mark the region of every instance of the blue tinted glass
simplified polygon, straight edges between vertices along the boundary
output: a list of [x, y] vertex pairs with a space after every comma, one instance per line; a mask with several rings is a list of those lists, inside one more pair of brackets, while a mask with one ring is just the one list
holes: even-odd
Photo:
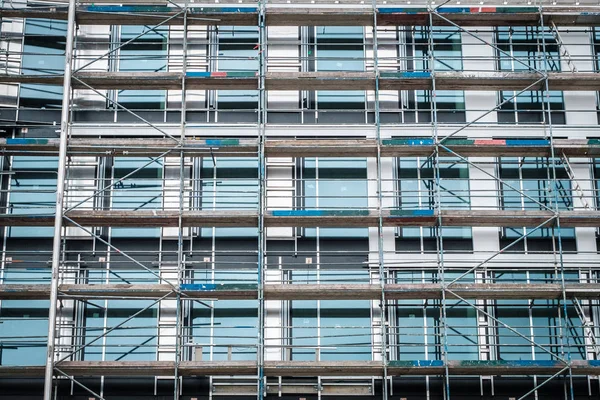
[[[9, 213], [14, 214], [54, 215], [56, 200], [56, 185], [58, 162], [57, 157], [43, 157], [15, 156], [12, 163], [11, 188], [11, 193], [9, 205]], [[10, 237], [51, 237], [54, 231], [52, 227], [9, 227], [9, 233]]]
[[[561, 71], [559, 46], [549, 27], [543, 30], [539, 27], [497, 27], [498, 68], [502, 71]], [[505, 122], [513, 122], [514, 117], [519, 122], [540, 122], [548, 116], [544, 115], [545, 103], [553, 110], [564, 110], [562, 92], [550, 91], [547, 98], [542, 91], [529, 91], [519, 94], [510, 91], [501, 93], [499, 101], [503, 103], [499, 112], [503, 114], [510, 113], [517, 113], [515, 117], [508, 115], [503, 117]], [[557, 115], [553, 119], [553, 123], [558, 123], [564, 119]]]
[[447, 356], [449, 360], [479, 360], [478, 345], [477, 313], [474, 308], [463, 303], [459, 302], [448, 301], [446, 308], [446, 315], [447, 333], [446, 338], [448, 349], [448, 354]]
[[[364, 71], [365, 67], [363, 38], [364, 36], [362, 27], [322, 27], [316, 27], [317, 36], [316, 61], [316, 67], [317, 71]], [[326, 91], [322, 90], [318, 92], [318, 100], [320, 108], [335, 108], [337, 104], [340, 108], [344, 108], [353, 107], [364, 108], [365, 95], [365, 91]]]
[[399, 301], [396, 309], [397, 323], [397, 336], [398, 340], [397, 351], [399, 359], [404, 360], [442, 359], [442, 347], [447, 347], [448, 359], [453, 360], [475, 360], [479, 358], [478, 350], [477, 325], [476, 311], [472, 307], [452, 302], [447, 303], [446, 316], [447, 327], [446, 342], [442, 342], [440, 315], [439, 306], [433, 305], [425, 305], [421, 302], [407, 301]]
[[[416, 27], [413, 31], [414, 53], [413, 57], [409, 61], [410, 69], [417, 71], [425, 71], [429, 72], [433, 69], [436, 71], [463, 71], [462, 55], [461, 34], [459, 29], [452, 27], [437, 27], [431, 30], [427, 27]], [[460, 91], [436, 90], [436, 108], [439, 110], [446, 110], [457, 111], [465, 109], [464, 92]], [[429, 111], [433, 108], [432, 103], [431, 91], [415, 90], [416, 104], [416, 108], [425, 111]], [[434, 56], [434, 62], [431, 66], [430, 47], [430, 35], [432, 35]]]
[[[257, 307], [258, 303], [254, 300], [244, 300], [240, 301], [223, 301], [213, 302], [213, 310], [198, 304], [194, 304], [192, 326], [193, 338], [193, 346], [196, 351], [195, 357], [196, 361], [207, 360], [221, 361], [230, 360], [238, 361], [243, 360], [256, 360], [258, 330], [257, 326], [258, 320]], [[214, 322], [211, 324], [211, 314]]]
[[529, 340], [531, 338], [530, 317], [530, 308], [527, 300], [497, 300], [497, 308], [496, 317], [503, 323], [509, 326], [512, 330], [502, 324], [498, 323], [498, 340], [499, 344], [498, 351], [498, 358], [501, 360], [528, 360], [532, 359], [532, 346]]
[[[214, 161], [210, 158], [204, 158], [202, 162], [201, 175], [201, 206], [203, 210], [258, 210], [258, 159], [253, 157], [241, 158], [222, 158], [216, 157]], [[215, 228], [214, 234], [218, 236], [257, 236], [257, 228]], [[202, 236], [209, 236], [213, 234], [213, 228], [202, 228]]]
[[321, 350], [320, 359], [324, 361], [349, 360], [372, 360], [371, 349], [371, 325], [370, 312], [371, 302], [358, 300], [354, 301], [350, 300], [344, 302], [336, 301], [321, 301], [321, 308], [320, 312], [321, 320]]
[[[123, 44], [136, 37], [142, 33], [146, 33], [120, 49], [119, 70], [126, 72], [166, 72], [167, 68], [167, 48], [168, 28], [164, 27], [151, 28], [147, 26], [121, 26], [121, 43]], [[129, 108], [151, 109], [164, 108], [166, 92], [163, 90], [120, 90], [118, 99], [120, 103]]]
[[[535, 210], [554, 209], [557, 203], [559, 210], [569, 210], [573, 208], [573, 203], [571, 183], [566, 170], [561, 164], [560, 160], [556, 160], [558, 166], [554, 168], [552, 163], [548, 164], [547, 158], [526, 157], [528, 158], [501, 158], [500, 177], [503, 181], [501, 186], [502, 192], [502, 204], [504, 209]], [[528, 227], [529, 237], [536, 238], [554, 236], [551, 228], [545, 228], [534, 230]], [[506, 229], [505, 233], [507, 238], [516, 238], [523, 235], [523, 229]], [[560, 233], [562, 238], [574, 238], [575, 228], [561, 228]], [[556, 171], [556, 190], [552, 190], [555, 186], [553, 176]]]
[[[304, 208], [311, 209], [359, 211], [368, 209], [368, 200], [366, 158], [339, 158], [335, 159], [319, 158], [317, 162], [314, 158], [306, 158], [303, 175], [304, 181]], [[322, 237], [366, 237], [368, 233], [367, 228], [321, 228], [318, 233]], [[306, 236], [316, 236], [316, 228], [306, 229]]]
[[[119, 210], [145, 210], [158, 209], [162, 208], [163, 197], [162, 180], [163, 169], [162, 160], [156, 160], [154, 161], [150, 158], [139, 157], [121, 158], [116, 157], [114, 161], [114, 184], [112, 188], [112, 209]], [[116, 237], [154, 237], [158, 236], [160, 228], [112, 228], [112, 235]]]
[[[217, 70], [227, 72], [257, 72], [259, 68], [258, 27], [244, 27], [220, 26], [218, 33], [219, 42]], [[219, 108], [240, 109], [256, 108], [258, 104], [258, 90], [220, 90], [218, 93]]]
[[[87, 272], [88, 276], [88, 282], [91, 284], [103, 284], [107, 283], [118, 284], [127, 284], [138, 283], [143, 284], [154, 283], [158, 283], [160, 274], [157, 267], [156, 263], [149, 263], [139, 259], [138, 253], [134, 257], [137, 262], [141, 263], [145, 268], [119, 254], [115, 254], [111, 256], [111, 264], [110, 269], [106, 268], [96, 269], [91, 269]], [[134, 235], [131, 237], [139, 237]], [[165, 283], [163, 280], [161, 283]]]
[[426, 335], [425, 337], [427, 326], [434, 326], [434, 319], [429, 314], [427, 309], [421, 304], [417, 304], [410, 301], [398, 301], [398, 306], [396, 307], [397, 327], [397, 352], [399, 360], [416, 360], [435, 359], [435, 346], [432, 342], [427, 344]]
[[[470, 209], [470, 186], [468, 165], [456, 158], [442, 156], [439, 160], [439, 186], [436, 177], [436, 171], [431, 159], [404, 157], [398, 160], [398, 205], [401, 210], [436, 210], [438, 199], [438, 190], [441, 203], [440, 209]], [[449, 238], [471, 238], [471, 227], [443, 227], [442, 236]], [[402, 228], [402, 237], [436, 237], [435, 228]]]
[[291, 301], [291, 323], [292, 327], [291, 334], [291, 359], [298, 361], [317, 361], [317, 352], [318, 340], [317, 301], [309, 300], [304, 300], [300, 301]]
[[253, 300], [232, 301], [219, 301], [214, 303], [214, 337], [213, 360], [256, 360], [258, 330], [257, 326], [258, 322], [257, 301]]
[[0, 309], [0, 365], [41, 365], [45, 364], [48, 326], [49, 301], [19, 300], [3, 300]]
[[[62, 74], [64, 67], [65, 40], [67, 23], [64, 21], [32, 19], [27, 19], [25, 26], [25, 36], [23, 44], [22, 73], [28, 75], [41, 75]], [[62, 86], [26, 84], [20, 84], [20, 105], [26, 107], [60, 108], [62, 100]]]
[[[157, 359], [157, 343], [158, 323], [157, 319], [158, 307], [155, 305], [126, 322], [125, 320], [150, 305], [153, 301], [143, 300], [110, 300], [106, 302], [98, 300], [89, 300], [85, 312], [85, 344], [89, 344], [84, 350], [84, 359], [88, 361], [100, 360], [109, 361], [152, 361]], [[122, 323], [124, 324], [106, 335], [105, 339], [95, 340], [108, 329], [115, 327]]]

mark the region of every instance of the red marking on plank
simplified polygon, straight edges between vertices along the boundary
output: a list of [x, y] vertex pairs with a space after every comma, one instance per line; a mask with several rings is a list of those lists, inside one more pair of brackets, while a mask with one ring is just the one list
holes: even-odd
[[496, 7], [471, 7], [470, 9], [471, 13], [494, 13], [497, 11]]
[[227, 72], [211, 72], [211, 77], [227, 77]]

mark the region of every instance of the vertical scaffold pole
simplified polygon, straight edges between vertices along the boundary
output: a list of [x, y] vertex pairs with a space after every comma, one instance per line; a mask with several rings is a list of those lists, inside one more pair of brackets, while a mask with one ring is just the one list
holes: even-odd
[[439, 159], [439, 141], [437, 117], [437, 98], [435, 60], [434, 30], [433, 17], [436, 8], [430, 8], [429, 13], [428, 40], [428, 56], [429, 68], [432, 78], [431, 101], [431, 114], [433, 142], [435, 143], [433, 158], [434, 167], [435, 209], [438, 213], [436, 235], [438, 273], [441, 286], [440, 321], [442, 329], [440, 344], [442, 357], [445, 371], [445, 399], [450, 400], [450, 384], [448, 364], [448, 334], [446, 301], [446, 290], [444, 256], [443, 235], [442, 202], [440, 186], [441, 182]]
[[[552, 176], [551, 180], [552, 186], [554, 206], [554, 210], [556, 214], [556, 241], [553, 236], [553, 247], [558, 246], [558, 262], [560, 270], [560, 274], [562, 295], [562, 320], [560, 324], [560, 337], [561, 345], [564, 354], [565, 343], [564, 342], [566, 337], [566, 360], [568, 364], [569, 394], [569, 398], [573, 400], [574, 396], [573, 377], [571, 363], [570, 339], [569, 339], [567, 298], [565, 285], [563, 248], [559, 209], [559, 203], [558, 190], [559, 186], [557, 178], [555, 146], [553, 134], [552, 113], [548, 80], [548, 73], [547, 46], [545, 34], [545, 30], [543, 6], [540, 0], [539, 5], [541, 43], [542, 45], [541, 54], [543, 58], [542, 62], [544, 75], [544, 82], [543, 93], [544, 99], [542, 103], [546, 113], [546, 123], [545, 125], [550, 143], [551, 172]], [[553, 248], [555, 260], [556, 258], [556, 248]], [[558, 302], [560, 318], [560, 301]], [[561, 62], [559, 54], [559, 64]]]
[[259, 89], [258, 112], [258, 139], [259, 143], [258, 150], [259, 185], [258, 236], [258, 277], [258, 332], [257, 355], [257, 400], [262, 400], [264, 395], [264, 333], [265, 329], [264, 274], [265, 274], [264, 267], [266, 240], [266, 233], [264, 225], [264, 217], [266, 202], [265, 178], [266, 168], [266, 162], [264, 153], [265, 127], [267, 114], [266, 109], [266, 100], [265, 83], [266, 67], [267, 35], [265, 21], [265, 0], [259, 2], [259, 9], [258, 22], [259, 32], [258, 55], [259, 62], [258, 81]]
[[184, 257], [184, 234], [183, 219], [185, 192], [185, 181], [184, 177], [185, 169], [185, 153], [183, 148], [186, 135], [186, 112], [187, 90], [186, 86], [187, 58], [188, 12], [188, 0], [185, 0], [184, 5], [182, 41], [182, 74], [181, 97], [181, 105], [179, 167], [178, 217], [177, 267], [177, 292], [175, 302], [176, 309], [175, 346], [174, 389], [174, 400], [178, 400], [180, 391], [179, 365], [182, 357], [182, 351], [183, 331], [182, 327], [183, 309], [183, 305], [179, 289], [185, 272]]
[[63, 85], [63, 93], [61, 115], [61, 125], [59, 147], [59, 162], [57, 175], [54, 232], [52, 255], [50, 301], [48, 320], [48, 328], [47, 349], [43, 400], [51, 400], [53, 384], [56, 329], [58, 289], [60, 269], [61, 243], [63, 224], [64, 198], [66, 174], [67, 149], [70, 121], [70, 110], [72, 63], [75, 32], [75, 12], [76, 0], [69, 0], [65, 55], [65, 65]]
[[374, 118], [376, 132], [377, 150], [376, 167], [377, 165], [377, 200], [378, 222], [378, 271], [381, 290], [380, 321], [380, 329], [382, 372], [382, 400], [388, 400], [388, 381], [387, 366], [388, 362], [387, 347], [388, 340], [386, 299], [385, 292], [385, 286], [387, 279], [384, 261], [384, 236], [382, 210], [383, 203], [382, 196], [382, 188], [381, 141], [380, 110], [379, 69], [378, 59], [377, 11], [377, 1], [372, 0], [373, 18], [373, 65], [375, 77]]

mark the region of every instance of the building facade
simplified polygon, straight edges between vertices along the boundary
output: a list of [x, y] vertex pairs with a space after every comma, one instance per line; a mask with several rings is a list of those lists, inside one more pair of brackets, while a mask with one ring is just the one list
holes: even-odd
[[596, 399], [600, 397], [599, 293], [600, 63], [600, 9], [594, 1], [480, 2], [388, 1], [138, 1], [52, 2], [20, 0], [2, 3], [0, 31], [0, 200], [2, 243], [0, 266], [0, 399], [298, 399], [345, 398], [397, 400], [480, 399]]

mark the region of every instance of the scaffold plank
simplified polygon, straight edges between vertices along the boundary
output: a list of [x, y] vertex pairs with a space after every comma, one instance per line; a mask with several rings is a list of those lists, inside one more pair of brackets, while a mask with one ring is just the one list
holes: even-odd
[[[353, 72], [337, 71], [335, 72], [267, 72], [265, 80], [265, 90], [374, 90], [376, 82], [375, 74], [371, 72]], [[470, 90], [475, 91], [488, 90], [541, 90], [544, 85], [543, 76], [535, 72], [486, 72], [453, 71], [435, 73], [436, 89], [441, 90]], [[72, 84], [75, 89], [88, 89], [88, 86], [97, 89], [176, 90], [181, 89], [183, 74], [174, 72], [81, 72], [74, 75]], [[186, 88], [198, 90], [250, 90], [258, 88], [258, 78], [255, 71], [240, 71], [238, 72], [187, 72], [186, 77]], [[600, 74], [593, 72], [548, 72], [548, 85], [551, 90], [574, 91], [600, 91]], [[379, 90], [431, 90], [434, 76], [428, 72], [382, 72], [379, 81]], [[0, 83], [18, 83], [59, 85], [62, 80], [62, 75], [34, 75], [0, 74]]]
[[[258, 151], [258, 143], [256, 139], [218, 138], [190, 138], [185, 140], [182, 146], [170, 139], [140, 138], [107, 138], [71, 138], [69, 142], [69, 154], [74, 156], [139, 157], [156, 157], [171, 151], [183, 151], [187, 156], [200, 157], [225, 157], [256, 156]], [[265, 156], [270, 157], [375, 157], [377, 153], [377, 141], [372, 139], [266, 139], [265, 144]], [[450, 139], [438, 141], [441, 154], [455, 152], [465, 157], [476, 156], [500, 157], [511, 156], [551, 156], [550, 139]], [[0, 138], [0, 151], [8, 155], [55, 155], [58, 151], [58, 139], [46, 138]], [[426, 157], [432, 154], [435, 148], [434, 140], [430, 138], [404, 138], [400, 139], [383, 139], [380, 154], [384, 157]], [[556, 152], [567, 156], [588, 157], [600, 157], [600, 139], [554, 139], [553, 144]]]
[[[368, 284], [267, 284], [264, 288], [264, 295], [267, 300], [376, 300], [381, 297], [381, 287], [377, 284]], [[453, 283], [448, 288], [446, 298], [456, 298], [455, 294], [463, 298], [474, 299], [562, 299], [563, 291], [561, 284], [501, 283]], [[176, 293], [174, 288], [166, 284], [61, 284], [59, 288], [60, 297], [84, 299], [95, 298], [159, 298], [165, 296], [175, 297]], [[226, 300], [257, 299], [257, 284], [184, 284], [179, 289], [183, 299], [207, 299]], [[384, 290], [388, 300], [441, 299], [443, 287], [435, 283], [408, 284], [385, 284]], [[49, 286], [44, 284], [2, 284], [0, 288], [0, 300], [43, 300], [49, 297]], [[566, 298], [600, 299], [600, 284], [586, 283], [566, 283], [565, 288]]]
[[[390, 361], [387, 365], [387, 371], [390, 376], [413, 375], [411, 376], [444, 375], [446, 367], [450, 375], [498, 375], [503, 376], [526, 375], [552, 375], [564, 369], [568, 365], [560, 361], [548, 360], [502, 360], [498, 361], [464, 360], [449, 360], [446, 365], [442, 360], [410, 360], [406, 361]], [[264, 361], [264, 372], [265, 376], [290, 376], [294, 377], [329, 376], [382, 376], [383, 366], [380, 361]], [[56, 368], [69, 375], [75, 376], [173, 376], [175, 369], [175, 363], [171, 361], [64, 361], [57, 364]], [[178, 372], [182, 376], [257, 375], [257, 361], [183, 361], [178, 364]], [[44, 366], [0, 366], [0, 377], [10, 376], [29, 377], [43, 376]], [[600, 361], [573, 360], [570, 364], [574, 375], [600, 375]]]
[[[556, 217], [560, 218], [561, 227], [600, 227], [600, 211], [591, 210], [562, 211], [557, 214], [551, 211], [529, 210], [441, 210], [441, 222], [443, 226], [502, 227], [534, 227], [540, 225], [547, 227], [555, 226]], [[357, 209], [355, 210], [281, 210], [267, 211], [264, 218], [266, 227], [373, 227], [378, 225], [379, 215], [375, 209]], [[66, 213], [65, 225], [128, 227], [177, 227], [179, 215], [177, 211], [167, 210], [74, 210]], [[217, 210], [219, 211], [183, 211], [182, 222], [184, 227], [256, 227], [258, 211]], [[430, 208], [421, 210], [383, 210], [383, 226], [390, 227], [436, 226], [439, 222], [438, 213]], [[1, 214], [0, 219], [0, 226], [52, 226], [53, 215], [13, 214]]]
[[[266, 7], [266, 26], [303, 26], [309, 24], [313, 26], [372, 26], [374, 19], [373, 9], [364, 7], [294, 7], [281, 5]], [[171, 25], [183, 25], [183, 16], [178, 14], [180, 9], [163, 5], [112, 5], [93, 4], [77, 7], [77, 22], [81, 25], [148, 25], [157, 24], [171, 18], [166, 24]], [[437, 26], [450, 26], [449, 20], [456, 24], [469, 27], [482, 26], [527, 26], [540, 24], [540, 15], [539, 8], [530, 6], [518, 7], [472, 7], [438, 7], [431, 23]], [[258, 13], [257, 7], [247, 5], [225, 6], [193, 6], [188, 8], [187, 25], [212, 25], [251, 26], [256, 24]], [[568, 7], [544, 7], [543, 19], [547, 25], [552, 21], [557, 25], [568, 26], [592, 26], [600, 23], [600, 13], [597, 7], [583, 6]], [[423, 7], [391, 7], [381, 6], [376, 10], [378, 24], [382, 26], [429, 26], [429, 9]], [[62, 4], [48, 6], [20, 8], [3, 7], [0, 11], [0, 16], [4, 18], [33, 18], [67, 20], [67, 9]]]

